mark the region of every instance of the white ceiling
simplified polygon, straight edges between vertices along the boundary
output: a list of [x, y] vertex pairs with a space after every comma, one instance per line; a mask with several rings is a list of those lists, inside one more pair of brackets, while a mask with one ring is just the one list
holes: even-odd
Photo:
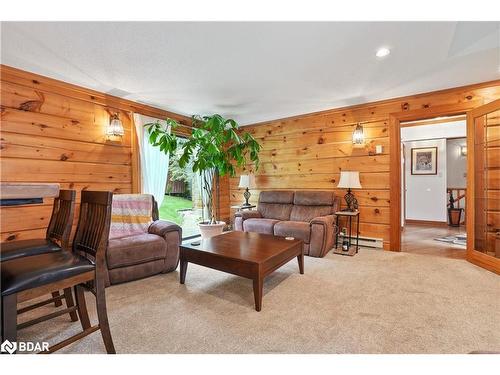
[[[5, 64], [186, 115], [219, 113], [234, 118], [243, 125], [343, 106], [491, 80], [500, 78], [499, 22], [275, 22], [271, 23], [201, 22], [73, 22], [17, 23], [1, 22], [1, 62]], [[388, 46], [393, 52], [382, 60], [374, 56], [380, 46]]]

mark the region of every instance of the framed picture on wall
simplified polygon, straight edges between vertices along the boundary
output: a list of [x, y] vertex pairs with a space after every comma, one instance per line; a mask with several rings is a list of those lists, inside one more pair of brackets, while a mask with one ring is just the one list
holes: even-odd
[[411, 175], [437, 175], [437, 147], [429, 147], [425, 148], [411, 148]]

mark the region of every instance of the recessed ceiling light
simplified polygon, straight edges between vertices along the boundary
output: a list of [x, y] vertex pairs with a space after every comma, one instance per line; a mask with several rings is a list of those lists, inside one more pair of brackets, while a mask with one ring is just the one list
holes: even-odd
[[376, 56], [380, 58], [389, 55], [391, 51], [387, 48], [385, 47], [381, 47], [383, 48], [379, 48], [376, 53]]

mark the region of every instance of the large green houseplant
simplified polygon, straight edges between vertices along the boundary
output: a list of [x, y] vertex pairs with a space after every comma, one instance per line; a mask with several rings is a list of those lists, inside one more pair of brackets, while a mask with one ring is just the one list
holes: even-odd
[[[193, 172], [197, 173], [201, 176], [202, 186], [202, 199], [204, 208], [209, 220], [201, 223], [200, 228], [204, 225], [219, 226], [222, 233], [224, 223], [217, 221], [216, 210], [214, 204], [214, 192], [219, 190], [218, 182], [220, 177], [225, 175], [236, 176], [236, 167], [242, 167], [248, 161], [252, 162], [258, 170], [260, 145], [250, 133], [238, 131], [239, 126], [234, 120], [225, 118], [220, 115], [216, 114], [211, 116], [202, 116], [196, 115], [192, 117], [192, 132], [185, 142], [179, 142], [176, 135], [159, 122], [152, 123], [146, 125], [149, 135], [149, 141], [154, 147], [159, 147], [162, 152], [173, 154], [180, 146], [181, 152], [178, 165], [182, 168], [190, 164]], [[181, 125], [173, 119], [166, 119], [167, 124], [174, 129]]]

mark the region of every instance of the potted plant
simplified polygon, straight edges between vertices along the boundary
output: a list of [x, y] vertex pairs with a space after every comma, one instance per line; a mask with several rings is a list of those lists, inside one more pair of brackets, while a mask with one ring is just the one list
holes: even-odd
[[[214, 202], [214, 192], [219, 190], [219, 177], [227, 174], [231, 176], [236, 176], [236, 168], [245, 165], [248, 158], [255, 166], [255, 170], [258, 170], [260, 145], [249, 132], [238, 132], [239, 125], [233, 120], [224, 118], [220, 115], [216, 114], [211, 116], [202, 116], [196, 115], [192, 117], [192, 132], [186, 142], [179, 143], [176, 136], [158, 122], [146, 125], [149, 135], [149, 141], [154, 147], [159, 147], [162, 152], [174, 154], [180, 143], [181, 154], [178, 165], [183, 169], [186, 165], [191, 164], [192, 171], [200, 175], [202, 183], [202, 199], [204, 211], [209, 218], [199, 223], [202, 238], [207, 238], [222, 233], [225, 223], [217, 220]], [[173, 128], [180, 126], [176, 120], [166, 119], [167, 124]]]

